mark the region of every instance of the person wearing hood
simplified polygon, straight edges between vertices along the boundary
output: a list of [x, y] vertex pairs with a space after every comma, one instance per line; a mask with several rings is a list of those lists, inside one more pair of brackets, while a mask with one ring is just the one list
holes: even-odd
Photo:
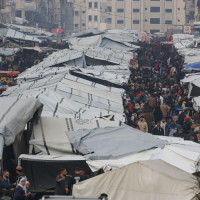
[[13, 200], [25, 200], [26, 198], [29, 194], [30, 193], [26, 194], [25, 191], [25, 185], [26, 181], [27, 181], [25, 177], [22, 177], [17, 187], [16, 188], [14, 195], [14, 196]]

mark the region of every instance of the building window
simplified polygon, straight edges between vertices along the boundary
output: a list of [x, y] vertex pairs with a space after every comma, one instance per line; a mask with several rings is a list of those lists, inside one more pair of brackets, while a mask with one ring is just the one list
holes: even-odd
[[133, 12], [139, 12], [139, 9], [133, 9]]
[[124, 24], [124, 20], [117, 20], [117, 24]]
[[106, 22], [107, 24], [111, 24], [112, 22], [112, 18], [107, 18]]
[[149, 0], [152, 1], [161, 1], [159, 0]]
[[117, 12], [124, 12], [124, 9], [120, 8], [122, 9], [117, 9]]
[[75, 28], [78, 28], [79, 25], [77, 24], [75, 24]]
[[85, 23], [84, 24], [83, 22], [82, 27], [85, 27]]
[[133, 20], [133, 24], [139, 24], [139, 20]]
[[161, 31], [159, 30], [153, 29], [149, 31], [151, 32], [149, 33], [153, 34]]
[[74, 12], [76, 16], [79, 15], [79, 11], [76, 11]]
[[139, 0], [132, 0], [135, 1], [141, 1]]
[[171, 0], [165, 0], [168, 1], [173, 1]]
[[94, 16], [94, 21], [98, 21], [98, 16]]
[[16, 10], [16, 17], [20, 17], [21, 19], [22, 15], [22, 11], [20, 10]]
[[92, 8], [92, 2], [89, 2], [89, 8]]
[[172, 24], [172, 20], [167, 20], [166, 19], [165, 24]]
[[83, 15], [85, 12], [86, 11], [82, 11]]
[[160, 12], [160, 7], [150, 7], [150, 12]]
[[150, 18], [150, 24], [160, 24], [160, 18]]
[[172, 9], [165, 9], [165, 12], [168, 13], [172, 13]]
[[94, 8], [98, 8], [98, 2], [95, 2], [94, 4]]
[[107, 8], [107, 12], [112, 12], [112, 7], [110, 6], [108, 7]]
[[89, 21], [92, 21], [92, 15], [89, 15], [88, 18]]

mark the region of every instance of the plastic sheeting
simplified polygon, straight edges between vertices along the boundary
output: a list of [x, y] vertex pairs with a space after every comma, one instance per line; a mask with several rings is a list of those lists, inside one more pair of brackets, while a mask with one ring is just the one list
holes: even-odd
[[6, 35], [7, 38], [15, 39], [16, 40], [28, 41], [37, 43], [41, 43], [41, 39], [40, 41], [37, 37], [24, 34], [18, 31], [16, 31], [12, 29], [8, 29], [8, 31]]
[[129, 76], [127, 75], [121, 75], [117, 73], [113, 73], [105, 71], [100, 71], [88, 69], [80, 69], [78, 70], [72, 70], [76, 73], [84, 76], [85, 77], [97, 78], [98, 79], [103, 81], [107, 81], [111, 83], [118, 84], [120, 86], [128, 82]]
[[156, 160], [152, 161], [140, 161], [121, 168], [95, 177], [75, 185], [74, 184], [73, 191], [73, 195], [78, 196], [97, 196], [102, 193], [106, 193], [110, 199], [121, 200], [121, 199], [132, 200], [134, 197], [134, 200], [172, 200], [187, 200], [192, 199], [195, 195], [199, 193], [198, 185], [197, 180], [194, 176], [179, 169], [160, 160]]
[[102, 40], [102, 36], [100, 35], [98, 35], [96, 36], [80, 38], [70, 38], [68, 41], [69, 47], [70, 49], [79, 50], [85, 50], [89, 48], [93, 48], [100, 45], [100, 44]]
[[92, 61], [93, 59], [93, 63], [90, 63], [90, 65], [100, 65], [95, 63], [98, 63], [97, 60], [102, 61], [108, 61], [106, 62], [120, 65], [127, 65], [129, 66], [130, 61], [133, 57], [133, 53], [129, 52], [123, 51], [118, 50], [118, 51], [113, 50], [100, 47], [97, 47], [92, 49], [92, 48], [85, 51], [85, 55], [91, 59]]
[[196, 62], [194, 63], [189, 64], [182, 66], [184, 67], [183, 71], [200, 71], [200, 62]]
[[110, 121], [105, 119], [83, 120], [81, 119], [65, 118], [45, 117], [41, 117], [38, 122], [33, 125], [33, 132], [30, 140], [29, 143], [30, 144], [29, 149], [30, 155], [33, 151], [33, 148], [35, 153], [39, 153], [45, 155], [64, 155], [73, 154], [73, 149], [69, 140], [66, 134], [65, 135], [65, 131], [76, 131], [81, 129], [102, 128], [109, 126], [117, 127], [120, 126], [120, 123], [116, 121]]
[[22, 167], [24, 172], [26, 175], [28, 180], [31, 182], [30, 189], [38, 192], [42, 192], [42, 193], [48, 189], [50, 189], [54, 188], [56, 183], [55, 179], [57, 175], [58, 175], [61, 168], [66, 168], [67, 170], [68, 175], [72, 175], [74, 174], [74, 170], [77, 166], [85, 170], [86, 174], [90, 174], [90, 170], [86, 163], [85, 159], [81, 156], [75, 155], [60, 156], [38, 155], [21, 155], [19, 158], [19, 163]]
[[155, 137], [150, 134], [144, 133], [142, 132], [127, 126], [124, 127], [109, 127], [102, 129], [81, 130], [72, 132], [67, 132], [67, 135], [74, 148], [78, 150], [81, 153], [87, 158], [91, 160], [113, 159], [117, 158], [121, 158], [132, 154], [141, 152], [145, 150], [158, 147], [163, 148], [168, 143]]
[[196, 164], [200, 156], [200, 151], [199, 149], [200, 145], [195, 143], [191, 143], [181, 144], [181, 141], [177, 141], [175, 142], [180, 144], [173, 144], [167, 145], [162, 149], [158, 148], [145, 151], [135, 154], [118, 159], [106, 160], [91, 160], [87, 161], [88, 164], [92, 171], [97, 171], [102, 168], [105, 172], [119, 168], [138, 161], [145, 160], [153, 160], [160, 159], [180, 169], [189, 173], [195, 173], [197, 169], [196, 168]]
[[0, 48], [0, 55], [3, 56], [12, 56], [14, 55], [19, 51], [21, 50], [18, 48]]
[[27, 123], [33, 116], [36, 111], [40, 108], [41, 104], [37, 99], [30, 98], [28, 99], [23, 99], [15, 97], [3, 97], [1, 98], [0, 99], [0, 111], [1, 109], [0, 116], [0, 134], [2, 134], [4, 138], [4, 142], [7, 146], [13, 143], [16, 135], [23, 131]]

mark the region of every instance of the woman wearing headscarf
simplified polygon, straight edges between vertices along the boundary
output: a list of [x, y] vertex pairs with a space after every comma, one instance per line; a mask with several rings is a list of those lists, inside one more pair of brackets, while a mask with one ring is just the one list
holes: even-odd
[[14, 196], [14, 200], [25, 200], [27, 195], [26, 193], [25, 195], [25, 190], [24, 186], [25, 188], [26, 178], [24, 177], [22, 177], [15, 191]]

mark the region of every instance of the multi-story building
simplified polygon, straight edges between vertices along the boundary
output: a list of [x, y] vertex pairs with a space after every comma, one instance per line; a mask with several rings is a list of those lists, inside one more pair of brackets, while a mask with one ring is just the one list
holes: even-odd
[[0, 22], [3, 23], [12, 23], [15, 19], [15, 3], [11, 0], [0, 0], [0, 13], [1, 11], [0, 18]]
[[107, 0], [107, 29], [121, 29], [125, 28], [132, 29], [140, 31], [145, 31], [153, 33], [156, 32], [167, 32], [169, 26], [181, 26], [185, 25], [185, 0]]
[[74, 9], [74, 22], [73, 20], [74, 26], [74, 32], [77, 32], [85, 30], [91, 28], [96, 28], [101, 30], [105, 30], [106, 28], [106, 20], [107, 16], [106, 12], [107, 6], [107, 1], [105, 0], [71, 0], [72, 3], [73, 1]]
[[195, 20], [195, 5], [198, 6], [195, 4], [195, 0], [186, 0], [185, 7], [186, 17], [185, 21], [186, 19], [186, 25], [188, 25], [192, 24]]

